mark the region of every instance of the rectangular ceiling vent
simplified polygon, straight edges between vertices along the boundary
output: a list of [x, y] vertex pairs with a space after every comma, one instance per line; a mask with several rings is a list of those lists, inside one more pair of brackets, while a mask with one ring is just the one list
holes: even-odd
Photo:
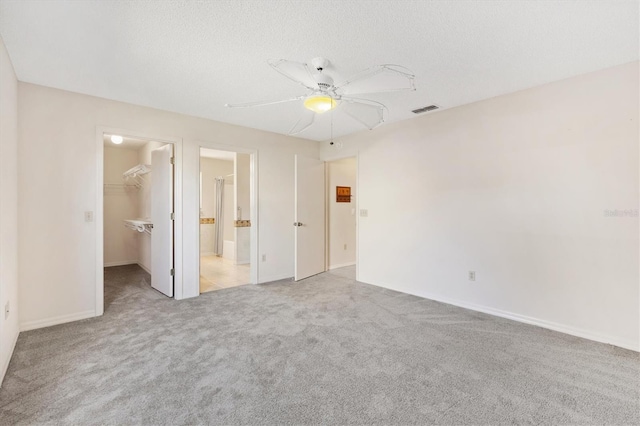
[[435, 105], [430, 105], [428, 106], [427, 106], [413, 110], [412, 111], [413, 113], [418, 114], [439, 109], [439, 106]]

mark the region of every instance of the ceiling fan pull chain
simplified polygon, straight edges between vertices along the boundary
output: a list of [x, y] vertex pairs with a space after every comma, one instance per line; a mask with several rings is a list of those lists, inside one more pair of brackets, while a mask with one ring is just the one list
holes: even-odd
[[334, 109], [330, 110], [330, 115], [331, 113], [330, 120], [330, 124], [331, 122], [330, 129], [330, 136], [331, 142], [330, 140], [330, 145], [332, 145], [334, 144], [333, 139], [333, 110]]

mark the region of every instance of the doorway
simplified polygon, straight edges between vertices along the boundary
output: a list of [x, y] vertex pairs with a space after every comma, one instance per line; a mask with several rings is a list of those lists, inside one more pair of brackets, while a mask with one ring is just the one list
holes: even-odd
[[356, 156], [326, 162], [326, 181], [327, 195], [326, 204], [327, 208], [326, 245], [327, 250], [326, 257], [327, 261], [326, 268], [334, 273], [343, 275], [356, 279], [356, 263], [357, 255], [356, 251], [357, 231], [356, 217], [357, 205], [356, 195], [357, 163]]
[[[148, 278], [137, 284], [150, 286], [169, 298], [174, 296], [174, 278], [175, 274], [174, 255], [174, 148], [173, 144], [146, 139], [126, 136], [105, 131], [102, 135], [102, 172], [102, 226], [103, 246], [101, 262], [105, 270], [118, 267], [131, 273], [146, 272]], [[107, 293], [107, 289], [102, 289], [104, 304], [108, 306], [116, 295]]]
[[251, 268], [252, 227], [251, 216], [252, 207], [251, 162], [251, 154], [207, 148], [200, 148], [200, 268], [200, 294], [251, 283]]
[[347, 157], [328, 161], [297, 155], [295, 159], [294, 186], [295, 199], [294, 204], [294, 280], [298, 281], [317, 274], [327, 271], [353, 279], [357, 279], [357, 201], [355, 192], [357, 188], [357, 157]]

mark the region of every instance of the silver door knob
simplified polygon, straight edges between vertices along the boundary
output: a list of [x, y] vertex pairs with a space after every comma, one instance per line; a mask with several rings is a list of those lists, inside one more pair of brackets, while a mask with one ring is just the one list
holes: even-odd
[[301, 222], [294, 222], [294, 224], [292, 225], [299, 227], [303, 225]]

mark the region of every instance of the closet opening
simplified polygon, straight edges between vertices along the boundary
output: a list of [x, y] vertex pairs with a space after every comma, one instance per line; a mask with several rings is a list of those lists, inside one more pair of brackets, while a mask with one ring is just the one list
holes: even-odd
[[204, 293], [252, 283], [251, 269], [257, 265], [251, 265], [251, 254], [252, 240], [251, 231], [252, 193], [253, 189], [251, 183], [252, 163], [251, 154], [205, 148], [200, 148], [200, 190], [199, 194], [200, 222], [200, 293]]
[[174, 225], [175, 221], [174, 198], [174, 144], [142, 139], [109, 133], [103, 133], [103, 251], [104, 273], [122, 277], [122, 286], [104, 288], [104, 306], [106, 310], [117, 298], [135, 293], [138, 286], [150, 286], [167, 297], [174, 297]]

